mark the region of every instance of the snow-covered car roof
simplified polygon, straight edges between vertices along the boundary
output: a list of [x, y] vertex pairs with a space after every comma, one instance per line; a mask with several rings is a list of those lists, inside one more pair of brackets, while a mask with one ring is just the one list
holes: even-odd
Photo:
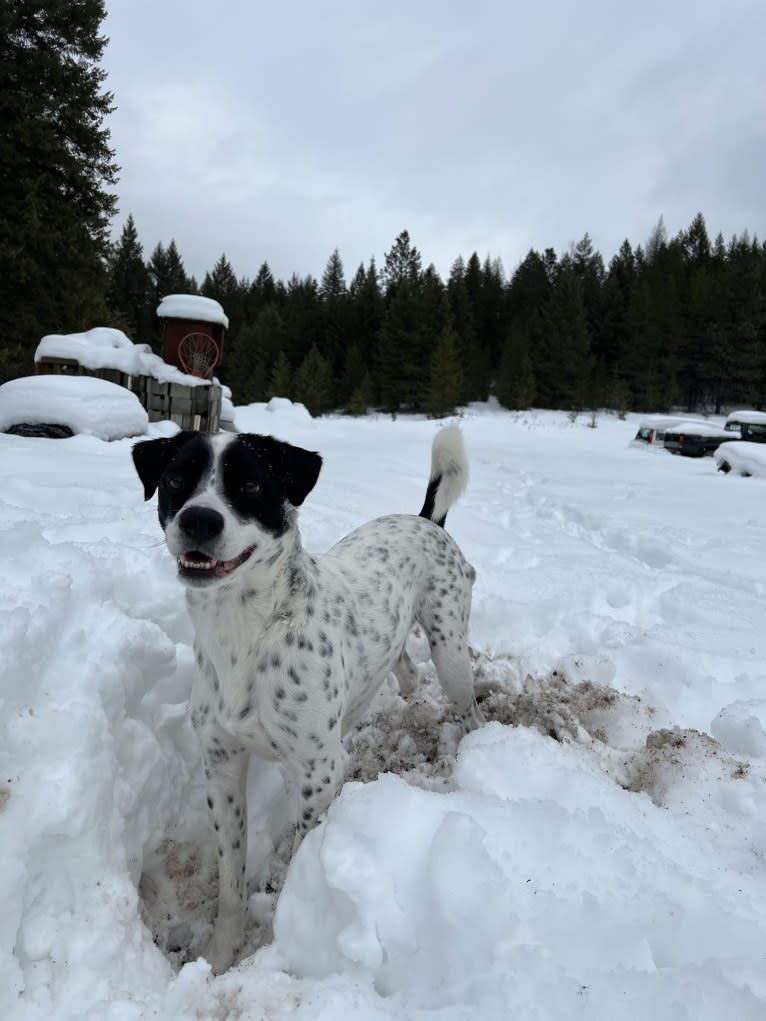
[[228, 328], [229, 321], [223, 310], [222, 306], [215, 300], [199, 295], [174, 294], [163, 297], [156, 311], [158, 318], [178, 318], [194, 320], [218, 324]]
[[733, 423], [766, 424], [766, 412], [750, 410], [731, 411], [726, 420], [726, 424]]
[[81, 433], [98, 437], [104, 440], [112, 440], [146, 434], [148, 426], [148, 415], [136, 396], [124, 387], [95, 377], [55, 375], [21, 377], [0, 385], [0, 433], [20, 424], [41, 425], [65, 425], [76, 434]]
[[724, 444], [714, 453], [716, 465], [720, 468], [727, 464], [731, 472], [737, 475], [747, 475], [766, 478], [766, 445], [744, 441], [732, 441]]
[[655, 415], [653, 416], [645, 416], [640, 419], [639, 425], [639, 429], [643, 429], [647, 428], [654, 429], [660, 429], [664, 430], [677, 425], [686, 421], [685, 419], [671, 416], [661, 415]]
[[678, 420], [671, 426], [666, 426], [665, 429], [666, 436], [668, 432], [682, 434], [688, 436], [693, 435], [711, 437], [729, 437], [732, 433], [726, 433], [723, 426], [705, 421], [695, 420]]

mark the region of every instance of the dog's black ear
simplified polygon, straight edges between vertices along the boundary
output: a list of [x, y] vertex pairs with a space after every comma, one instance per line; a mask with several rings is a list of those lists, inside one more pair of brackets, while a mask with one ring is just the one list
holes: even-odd
[[258, 445], [263, 452], [275, 477], [281, 484], [290, 503], [296, 507], [300, 506], [316, 484], [322, 465], [322, 458], [318, 453], [305, 450], [269, 436], [258, 436]]
[[180, 432], [173, 437], [144, 441], [134, 445], [132, 449], [132, 457], [135, 468], [144, 488], [144, 497], [147, 501], [152, 497], [157, 489], [163, 473], [170, 462], [178, 451], [188, 439], [191, 434], [187, 432]]

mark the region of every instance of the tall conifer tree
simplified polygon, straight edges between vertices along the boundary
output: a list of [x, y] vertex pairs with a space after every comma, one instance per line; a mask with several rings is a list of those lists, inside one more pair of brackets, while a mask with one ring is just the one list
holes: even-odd
[[104, 89], [105, 73], [99, 66], [107, 40], [100, 32], [105, 13], [103, 0], [46, 0], [3, 0], [0, 10], [0, 138], [0, 328], [7, 356], [0, 359], [0, 372], [5, 376], [31, 370], [31, 356], [42, 333], [81, 330], [104, 320], [105, 259], [108, 225], [117, 203], [112, 189], [118, 172], [105, 121], [112, 108], [112, 95]]

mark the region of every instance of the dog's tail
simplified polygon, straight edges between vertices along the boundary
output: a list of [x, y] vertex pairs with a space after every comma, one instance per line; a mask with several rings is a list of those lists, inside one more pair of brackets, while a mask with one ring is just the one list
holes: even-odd
[[435, 438], [432, 448], [432, 465], [425, 500], [420, 515], [433, 521], [443, 527], [449, 510], [466, 488], [468, 477], [468, 463], [463, 442], [462, 434], [458, 426], [452, 425], [441, 430]]

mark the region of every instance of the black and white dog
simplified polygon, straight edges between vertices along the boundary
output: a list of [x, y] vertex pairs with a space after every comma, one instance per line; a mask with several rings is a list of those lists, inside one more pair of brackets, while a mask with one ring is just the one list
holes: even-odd
[[229, 968], [242, 941], [246, 906], [245, 862], [247, 833], [245, 787], [250, 753], [283, 762], [300, 796], [295, 847], [334, 799], [344, 778], [343, 734], [358, 721], [391, 670], [404, 694], [413, 690], [419, 673], [404, 649], [411, 626], [418, 620], [427, 635], [438, 676], [467, 730], [480, 723], [466, 638], [475, 571], [443, 528], [448, 510], [466, 486], [467, 466], [461, 433], [455, 426], [444, 429], [434, 439], [430, 480], [421, 514], [380, 517], [349, 534], [321, 557], [303, 550], [295, 513], [318, 480], [321, 456], [267, 436], [182, 433], [134, 445], [132, 458], [148, 499], [159, 489], [158, 509], [168, 548], [177, 561], [195, 631], [195, 650], [200, 673], [191, 697], [191, 719], [201, 743], [207, 786], [207, 801], [219, 846], [219, 902], [214, 931], [204, 955], [217, 973]]

